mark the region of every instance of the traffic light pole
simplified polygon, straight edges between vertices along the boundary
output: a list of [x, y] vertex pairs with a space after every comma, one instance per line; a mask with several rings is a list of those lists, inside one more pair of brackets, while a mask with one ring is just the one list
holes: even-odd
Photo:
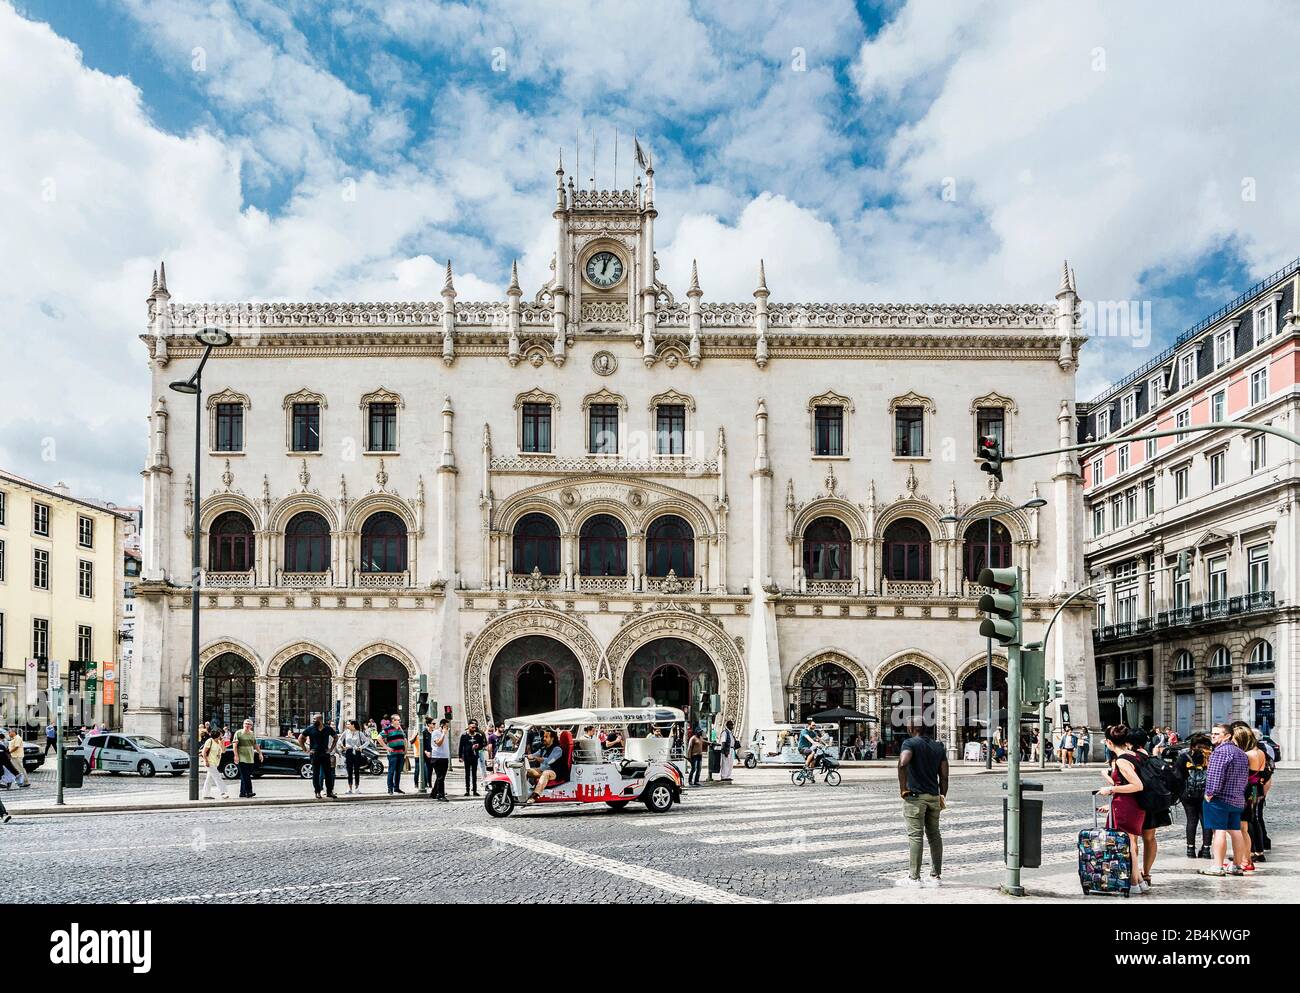
[[1003, 893], [1014, 896], [1025, 895], [1021, 882], [1021, 780], [1020, 757], [1021, 704], [1021, 662], [1019, 645], [1009, 645], [1008, 650], [1008, 726], [1007, 773], [1006, 789], [1007, 793], [1006, 844], [1007, 854], [1006, 880], [1001, 888]]
[[1039, 769], [1046, 769], [1046, 753], [1045, 749], [1046, 741], [1046, 702], [1041, 700], [1039, 701], [1038, 725], [1038, 735]]
[[1239, 421], [1217, 421], [1201, 425], [1188, 425], [1173, 429], [1119, 436], [1111, 439], [1015, 455], [1000, 455], [1000, 462], [1022, 461], [1057, 454], [1098, 450], [1113, 444], [1126, 444], [1136, 441], [1183, 435], [1198, 432], [1227, 429], [1233, 429], [1274, 435], [1300, 447], [1300, 436], [1268, 424]]

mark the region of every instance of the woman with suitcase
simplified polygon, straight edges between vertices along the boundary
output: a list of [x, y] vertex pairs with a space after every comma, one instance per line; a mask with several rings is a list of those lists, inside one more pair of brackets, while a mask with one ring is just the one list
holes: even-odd
[[1105, 744], [1113, 759], [1112, 767], [1106, 776], [1110, 784], [1098, 791], [1098, 795], [1111, 797], [1108, 822], [1110, 826], [1128, 835], [1129, 849], [1131, 888], [1140, 894], [1146, 892], [1148, 888], [1143, 878], [1139, 849], [1145, 821], [1146, 813], [1138, 803], [1136, 796], [1144, 788], [1135, 766], [1139, 759], [1128, 747], [1129, 729], [1122, 724], [1106, 728]]

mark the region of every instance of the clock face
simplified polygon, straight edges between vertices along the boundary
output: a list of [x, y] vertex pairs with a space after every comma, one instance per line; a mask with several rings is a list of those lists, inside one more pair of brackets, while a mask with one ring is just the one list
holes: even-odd
[[623, 261], [617, 255], [609, 251], [600, 251], [591, 256], [586, 263], [585, 270], [586, 277], [591, 284], [602, 289], [607, 289], [614, 286], [621, 281], [624, 271]]

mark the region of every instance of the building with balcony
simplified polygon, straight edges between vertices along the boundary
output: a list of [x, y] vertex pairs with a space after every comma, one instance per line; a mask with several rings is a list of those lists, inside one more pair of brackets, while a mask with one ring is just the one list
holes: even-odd
[[[364, 717], [413, 712], [419, 677], [457, 722], [579, 705], [665, 704], [700, 715], [712, 693], [740, 731], [843, 704], [879, 718], [887, 751], [915, 716], [954, 746], [981, 733], [984, 652], [973, 580], [987, 561], [1024, 568], [1029, 636], [1083, 577], [1080, 467], [1069, 457], [1008, 465], [1004, 485], [978, 470], [976, 437], [996, 433], [1010, 452], [1071, 443], [1079, 297], [1067, 267], [1054, 304], [937, 306], [778, 303], [779, 281], [756, 257], [751, 301], [705, 303], [706, 259], [683, 288], [664, 285], [656, 269], [654, 171], [646, 170], [630, 191], [585, 190], [557, 173], [553, 275], [526, 295], [515, 274], [501, 302], [461, 302], [450, 263], [437, 300], [407, 303], [176, 303], [161, 269], [150, 292], [144, 343], [152, 375], [143, 550], [130, 716], [136, 730], [172, 738], [188, 691], [191, 596], [202, 598], [201, 715], [230, 725], [251, 715], [262, 732], [300, 725], [317, 709]], [[1096, 714], [1088, 607], [1070, 608], [1053, 632], [1052, 665], [1077, 715]], [[190, 375], [201, 352], [193, 333], [209, 323], [228, 328], [235, 342], [212, 352], [199, 407], [203, 485], [192, 480], [195, 401], [166, 387]], [[190, 589], [191, 519], [199, 510], [200, 588]], [[982, 521], [953, 527], [944, 515], [1004, 513], [990, 537]], [[1040, 495], [1046, 507], [1014, 509]]]
[[[1174, 345], [1087, 404], [1079, 404], [1079, 441], [1098, 444], [1082, 456], [1088, 532], [1087, 559], [1090, 576], [1107, 584], [1096, 606], [1094, 641], [1101, 715], [1107, 723], [1120, 720], [1119, 699], [1123, 694], [1131, 721], [1172, 726], [1183, 735], [1224, 719], [1244, 719], [1269, 728], [1287, 753], [1297, 745], [1296, 574], [1300, 545], [1295, 526], [1298, 463], [1294, 446], [1275, 436], [1236, 429], [1204, 431], [1141, 441], [1125, 440], [1141, 433], [1231, 419], [1297, 431], [1300, 316], [1295, 305], [1300, 284], [1300, 259], [1255, 285], [1178, 337]], [[1176, 569], [1180, 553], [1186, 553], [1187, 572]]]

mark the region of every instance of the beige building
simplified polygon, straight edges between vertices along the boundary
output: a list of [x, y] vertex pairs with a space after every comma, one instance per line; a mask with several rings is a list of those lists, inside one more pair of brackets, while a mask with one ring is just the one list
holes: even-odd
[[0, 470], [0, 722], [38, 725], [46, 722], [46, 660], [57, 660], [66, 686], [69, 661], [94, 662], [95, 690], [93, 699], [85, 682], [66, 716], [70, 724], [100, 719], [116, 723], [120, 707], [103, 705], [103, 682], [106, 674], [117, 678], [117, 634], [122, 595], [121, 515], [95, 504], [72, 497], [64, 484], [47, 487]]
[[[1097, 448], [1083, 456], [1089, 533], [1088, 566], [1106, 586], [1097, 610], [1094, 634], [1101, 715], [1107, 721], [1120, 720], [1119, 698], [1125, 698], [1128, 721], [1174, 727], [1182, 736], [1224, 720], [1243, 719], [1269, 729], [1289, 758], [1300, 744], [1300, 650], [1296, 601], [1300, 545], [1296, 522], [1300, 477], [1294, 445], [1261, 432], [1212, 430], [1140, 442], [1125, 441], [1131, 435], [1231, 419], [1300, 431], [1300, 320], [1295, 303], [1300, 287], [1300, 258], [1188, 329], [1171, 347], [1080, 408], [1080, 442], [1097, 440]], [[1191, 564], [1186, 576], [1173, 569], [1182, 552]]]
[[[177, 709], [189, 692], [191, 515], [198, 500], [202, 568], [202, 715], [228, 724], [252, 715], [260, 730], [277, 733], [335, 705], [344, 716], [412, 715], [420, 676], [456, 722], [580, 705], [656, 702], [686, 708], [696, 720], [715, 693], [723, 716], [745, 731], [840, 704], [884, 720], [849, 729], [894, 748], [910, 707], [953, 746], [978, 736], [985, 663], [973, 579], [985, 561], [985, 526], [944, 523], [944, 515], [1006, 512], [993, 538], [994, 563], [1019, 563], [1027, 575], [1029, 636], [1083, 577], [1080, 470], [1070, 457], [1009, 465], [1002, 487], [978, 469], [976, 435], [999, 433], [1010, 451], [1054, 447], [1073, 438], [1078, 298], [1068, 269], [1050, 305], [803, 304], [754, 258], [755, 291], [742, 303], [706, 303], [708, 260], [701, 260], [688, 287], [667, 287], [656, 272], [654, 171], [648, 169], [629, 191], [582, 190], [557, 172], [552, 278], [527, 292], [514, 277], [500, 302], [459, 301], [450, 264], [437, 299], [406, 303], [174, 303], [161, 270], [149, 297], [144, 343], [153, 378], [131, 719], [136, 731], [174, 736]], [[1076, 719], [1096, 714], [1087, 607], [1077, 608], [1054, 630], [1052, 662]], [[194, 401], [167, 388], [191, 375], [202, 351], [193, 334], [210, 323], [229, 329], [235, 343], [215, 350], [202, 378], [202, 487], [193, 484]], [[1039, 496], [1042, 509], [1012, 509]]]

